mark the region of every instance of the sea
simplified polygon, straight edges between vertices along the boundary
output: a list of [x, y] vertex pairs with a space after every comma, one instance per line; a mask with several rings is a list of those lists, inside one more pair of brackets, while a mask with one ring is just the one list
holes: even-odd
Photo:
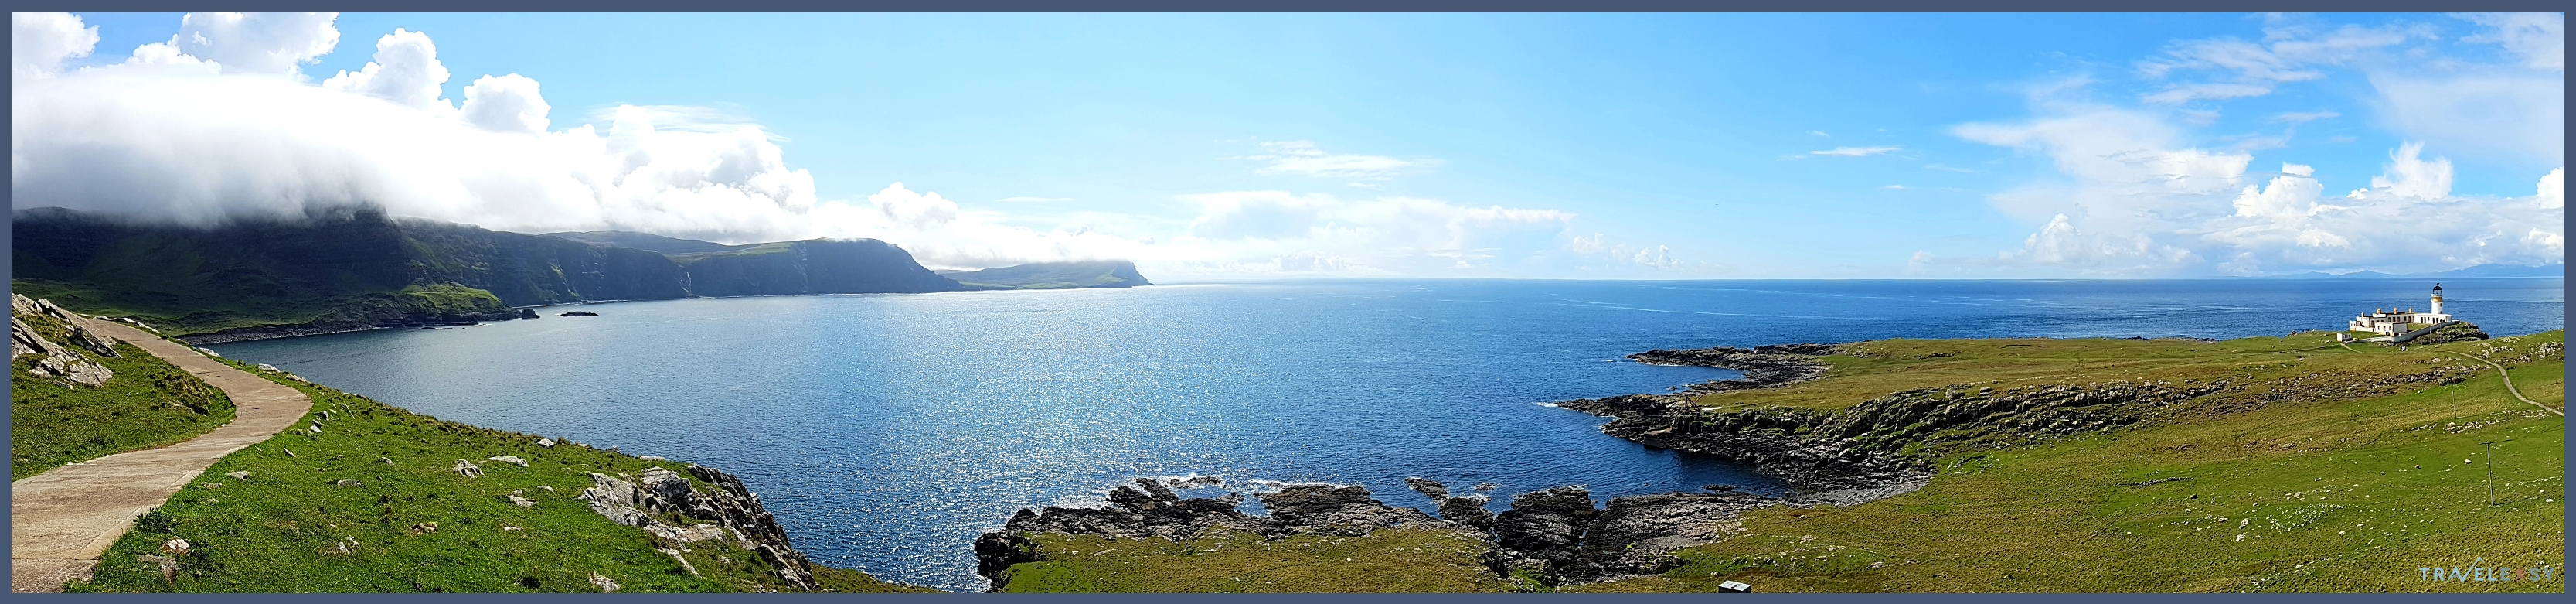
[[[1728, 485], [1775, 494], [1786, 486], [1728, 462], [1631, 443], [1599, 433], [1602, 418], [1550, 406], [1551, 401], [1654, 392], [1738, 374], [1722, 369], [1641, 365], [1623, 356], [1654, 349], [1908, 338], [2009, 337], [2244, 337], [2339, 329], [2357, 313], [2426, 305], [2433, 282], [2407, 279], [2015, 280], [2011, 281], [1685, 281], [1377, 280], [1165, 285], [1125, 289], [706, 298], [581, 305], [599, 317], [555, 316], [439, 330], [388, 330], [211, 345], [211, 349], [436, 417], [718, 467], [743, 477], [812, 559], [893, 580], [968, 592], [983, 589], [970, 544], [1023, 507], [1098, 503], [1108, 489], [1138, 477], [1216, 476], [1238, 486], [1260, 481], [1360, 484], [1389, 505], [1430, 507], [1404, 478], [1440, 479], [1458, 493], [1488, 482], [1498, 510], [1515, 494], [1561, 485], [1586, 485], [1600, 498]], [[2498, 337], [2564, 328], [2563, 278], [2444, 280], [2448, 311]]]

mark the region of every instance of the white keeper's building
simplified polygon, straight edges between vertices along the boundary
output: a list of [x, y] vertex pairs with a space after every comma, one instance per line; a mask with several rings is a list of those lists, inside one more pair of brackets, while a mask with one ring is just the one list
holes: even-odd
[[2452, 315], [2444, 313], [2442, 290], [2437, 282], [2432, 291], [2430, 301], [2430, 312], [2419, 313], [2410, 308], [2396, 311], [2376, 310], [2371, 314], [2354, 318], [2348, 325], [2349, 330], [2388, 335], [2395, 335], [2419, 327], [2453, 320]]

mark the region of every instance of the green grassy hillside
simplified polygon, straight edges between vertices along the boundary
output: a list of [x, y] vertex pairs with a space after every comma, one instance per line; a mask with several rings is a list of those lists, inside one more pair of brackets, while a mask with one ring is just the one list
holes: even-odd
[[[1702, 397], [1703, 404], [1833, 407], [1855, 394], [1948, 381], [2238, 378], [2262, 385], [2227, 408], [2153, 425], [2006, 449], [1956, 452], [1941, 460], [1942, 472], [1918, 492], [1847, 508], [1771, 509], [1748, 513], [1732, 538], [1680, 552], [1690, 564], [1657, 577], [1581, 587], [1591, 591], [1713, 591], [1722, 580], [1744, 581], [1760, 591], [1911, 592], [2425, 592], [2558, 592], [2565, 581], [2427, 582], [2423, 568], [2480, 565], [2564, 569], [2564, 418], [2512, 398], [2493, 369], [2462, 357], [2475, 353], [2508, 365], [2524, 395], [2563, 410], [2563, 331], [2511, 338], [2411, 348], [2312, 346], [2320, 337], [2256, 338], [2215, 343], [2060, 340], [1895, 341], [1861, 344], [1859, 356], [1832, 359], [1839, 375], [1775, 392], [1741, 392]], [[2344, 387], [2377, 374], [2470, 364], [2478, 368], [2463, 382], [2343, 397]]]
[[[68, 345], [64, 347], [115, 373], [102, 387], [69, 387], [61, 379], [36, 376], [29, 371], [37, 361], [37, 355], [26, 355], [13, 361], [10, 420], [13, 481], [67, 464], [121, 452], [170, 445], [209, 431], [233, 419], [235, 407], [221, 391], [132, 345], [119, 342], [116, 347], [122, 358], [105, 357]], [[57, 343], [69, 342], [68, 331], [57, 319], [39, 315], [18, 315], [39, 335]]]
[[1123, 593], [1255, 593], [1306, 592], [1450, 593], [1509, 591], [1510, 583], [1492, 576], [1479, 562], [1488, 545], [1448, 531], [1398, 528], [1381, 530], [1359, 537], [1304, 535], [1268, 540], [1255, 533], [1236, 533], [1175, 542], [1159, 539], [1127, 540], [1095, 535], [1032, 534], [1049, 560], [1012, 565], [1006, 593], [1118, 592]]
[[[654, 465], [679, 470], [684, 465], [564, 444], [539, 446], [538, 437], [438, 420], [347, 393], [243, 367], [315, 397], [314, 413], [294, 430], [224, 458], [160, 508], [147, 514], [107, 552], [92, 581], [66, 586], [74, 592], [600, 592], [593, 575], [613, 580], [621, 592], [729, 592], [781, 590], [781, 581], [761, 558], [721, 540], [690, 544], [660, 543], [640, 529], [619, 525], [587, 508], [576, 494], [594, 485], [586, 472], [635, 475]], [[875, 580], [860, 572], [815, 566], [817, 580], [827, 590], [843, 592], [927, 591]], [[192, 544], [171, 578], [137, 555], [161, 555], [163, 543], [176, 537]], [[481, 477], [469, 478], [452, 469], [458, 460], [471, 460], [483, 469]], [[695, 574], [658, 548], [680, 549]], [[487, 458], [513, 455], [529, 462], [527, 468]], [[510, 500], [513, 495], [534, 503], [522, 509]], [[317, 421], [325, 428], [319, 434], [303, 430]]]

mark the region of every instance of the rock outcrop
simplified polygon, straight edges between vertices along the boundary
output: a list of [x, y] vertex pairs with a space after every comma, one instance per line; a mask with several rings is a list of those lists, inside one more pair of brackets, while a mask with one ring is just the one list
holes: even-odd
[[[662, 467], [647, 468], [632, 480], [595, 473], [589, 474], [595, 484], [578, 495], [594, 511], [622, 525], [640, 527], [661, 540], [681, 544], [732, 537], [736, 546], [752, 552], [774, 567], [781, 580], [800, 589], [818, 589], [809, 560], [789, 544], [787, 534], [751, 491], [738, 478], [710, 467], [691, 465], [686, 468], [690, 476], [706, 485], [702, 490], [681, 474]], [[663, 515], [676, 515], [685, 521], [678, 526], [662, 522]]]
[[1626, 357], [1641, 363], [1663, 365], [1702, 366], [1737, 370], [1744, 373], [1744, 379], [1711, 381], [1691, 386], [1693, 390], [1710, 391], [1774, 387], [1814, 379], [1822, 375], [1829, 367], [1813, 358], [1838, 352], [1837, 345], [1803, 343], [1759, 346], [1752, 349], [1722, 347], [1684, 350], [1653, 350]]
[[24, 355], [40, 355], [28, 371], [38, 377], [63, 378], [63, 385], [99, 387], [115, 376], [113, 371], [84, 357], [82, 352], [58, 344], [38, 333], [34, 327], [21, 319], [22, 315], [48, 318], [59, 322], [64, 328], [67, 340], [88, 351], [105, 357], [122, 358], [114, 347], [116, 342], [89, 325], [86, 318], [65, 311], [48, 300], [31, 298], [13, 293], [11, 323], [12, 360]]

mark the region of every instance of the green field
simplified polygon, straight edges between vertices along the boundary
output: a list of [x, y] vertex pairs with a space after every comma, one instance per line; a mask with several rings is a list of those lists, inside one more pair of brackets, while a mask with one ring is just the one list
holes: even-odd
[[[782, 590], [779, 579], [756, 555], [720, 541], [692, 543], [684, 555], [701, 576], [693, 576], [658, 546], [643, 530], [614, 524], [575, 497], [593, 484], [585, 472], [634, 474], [657, 464], [677, 470], [683, 465], [564, 444], [540, 448], [538, 437], [438, 420], [329, 388], [315, 386], [225, 361], [303, 391], [315, 398], [314, 415], [298, 428], [222, 459], [160, 508], [145, 515], [106, 553], [92, 581], [66, 586], [73, 592], [597, 592], [592, 575], [608, 576], [624, 592], [728, 592]], [[926, 591], [878, 581], [858, 571], [815, 566], [816, 578], [826, 589], [843, 592]], [[156, 555], [171, 538], [185, 538], [192, 546], [174, 577], [165, 578], [156, 564], [139, 561], [137, 555]], [[480, 478], [467, 478], [451, 470], [457, 460], [472, 460], [484, 470]], [[319, 435], [301, 430], [325, 411], [332, 415]], [[513, 455], [530, 461], [526, 468], [484, 458]], [[507, 499], [514, 494], [537, 503], [520, 509]]]
[[2564, 419], [2511, 397], [2491, 367], [2450, 386], [2415, 384], [2384, 394], [2345, 397], [2346, 387], [2378, 372], [2418, 372], [2458, 365], [2466, 353], [2507, 363], [2524, 395], [2563, 410], [2563, 331], [2505, 339], [2397, 349], [2332, 345], [2328, 335], [2246, 339], [2215, 343], [2064, 340], [1891, 341], [1856, 346], [1863, 356], [1831, 358], [1837, 369], [1828, 379], [1779, 390], [1701, 396], [1701, 404], [1736, 407], [1778, 405], [1824, 408], [1871, 392], [1940, 383], [2228, 378], [2258, 386], [2212, 396], [2212, 416], [2184, 415], [2163, 423], [2009, 449], [1955, 452], [1942, 460], [1940, 474], [1922, 491], [1848, 508], [1772, 508], [1745, 515], [1742, 531], [1718, 543], [1681, 550], [1689, 564], [1664, 575], [1581, 587], [1585, 591], [1713, 591], [1722, 580], [1744, 581], [1760, 591], [1901, 592], [2559, 592], [2565, 581], [2448, 582], [2423, 580], [2428, 567], [2564, 565]]
[[1488, 546], [1475, 536], [1440, 530], [1397, 528], [1383, 529], [1361, 537], [1297, 536], [1271, 540], [1246, 532], [1207, 536], [1176, 542], [1163, 539], [1122, 539], [1097, 535], [1030, 534], [1050, 559], [1014, 565], [1008, 570], [1007, 593], [1123, 592], [1130, 593], [1386, 592], [1445, 593], [1508, 591], [1511, 585], [1491, 575], [1479, 561]]
[[[13, 361], [11, 419], [12, 481], [68, 464], [121, 452], [165, 446], [211, 431], [234, 418], [234, 406], [221, 391], [132, 345], [119, 342], [116, 347], [122, 358], [105, 357], [67, 344], [63, 347], [115, 373], [102, 387], [66, 386], [62, 379], [38, 377], [28, 371], [37, 363], [38, 355], [28, 355]], [[66, 326], [52, 317], [22, 314], [18, 318], [51, 342], [70, 343]]]

